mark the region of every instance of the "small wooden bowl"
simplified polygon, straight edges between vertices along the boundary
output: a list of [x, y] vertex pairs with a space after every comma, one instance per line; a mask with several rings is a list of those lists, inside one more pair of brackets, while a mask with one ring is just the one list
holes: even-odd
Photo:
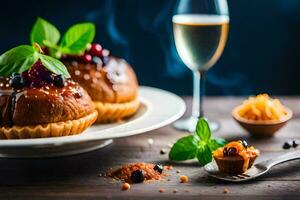
[[233, 109], [232, 114], [233, 118], [246, 130], [254, 137], [259, 138], [266, 138], [271, 137], [281, 128], [290, 120], [293, 114], [291, 110], [289, 108], [285, 107], [287, 113], [282, 119], [278, 120], [251, 120], [243, 118], [239, 116], [238, 111], [243, 106], [237, 106], [237, 107]]

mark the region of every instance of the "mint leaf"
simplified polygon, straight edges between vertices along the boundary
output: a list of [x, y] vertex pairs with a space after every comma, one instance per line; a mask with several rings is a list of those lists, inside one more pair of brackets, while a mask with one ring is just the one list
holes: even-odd
[[61, 74], [66, 78], [70, 78], [70, 76], [64, 64], [58, 60], [49, 56], [41, 54], [39, 54], [39, 57], [42, 63], [47, 69], [56, 74]]
[[27, 45], [22, 45], [17, 47], [16, 47], [6, 52], [0, 56], [0, 76], [4, 76], [6, 77], [12, 75], [13, 72], [21, 73], [29, 69], [38, 59], [38, 53], [34, 47]]
[[196, 155], [198, 160], [201, 165], [205, 165], [210, 162], [212, 161], [212, 152], [208, 145], [204, 144], [206, 145], [203, 145], [198, 148], [197, 155]]
[[24, 45], [19, 46], [12, 49], [6, 52], [0, 56], [0, 76], [4, 76], [6, 77], [12, 75], [13, 72], [21, 73], [28, 70], [40, 59], [40, 60], [45, 67], [52, 72], [56, 74], [61, 74], [65, 77], [70, 79], [70, 76], [66, 68], [63, 63], [56, 59], [46, 55], [44, 55], [38, 52], [40, 49], [39, 45], [35, 42], [34, 46]]
[[209, 141], [210, 137], [211, 137], [211, 133], [208, 123], [204, 118], [200, 118], [197, 123], [196, 128], [196, 132], [200, 139], [205, 141]]
[[50, 45], [48, 44], [56, 45], [58, 42], [60, 38], [60, 34], [57, 28], [53, 25], [45, 20], [41, 18], [38, 18], [33, 27], [30, 36], [31, 44], [38, 43], [41, 47]]
[[172, 147], [170, 152], [169, 153], [169, 159], [172, 160], [177, 161], [181, 161], [195, 158], [197, 151], [199, 139], [197, 135], [189, 135], [178, 140]]
[[61, 42], [60, 46], [60, 50], [62, 53], [71, 54], [77, 54], [81, 53], [86, 49], [87, 45], [93, 41], [95, 34], [95, 25], [92, 23], [80, 23], [82, 24], [77, 24], [70, 27], [64, 35]]
[[211, 139], [208, 143], [209, 148], [210, 146], [211, 151], [213, 151], [219, 148], [220, 147], [222, 147], [227, 143], [226, 140], [225, 140], [221, 138], [217, 138], [215, 139]]
[[187, 136], [180, 139], [173, 145], [169, 154], [169, 158], [170, 160], [181, 161], [191, 159], [197, 157], [198, 160], [200, 164], [204, 165], [212, 161], [212, 151], [213, 151], [220, 147], [225, 145], [227, 142], [223, 139], [219, 138], [211, 139], [211, 132], [209, 126], [207, 122], [204, 118], [200, 118], [197, 123], [196, 129], [196, 133], [192, 135]]

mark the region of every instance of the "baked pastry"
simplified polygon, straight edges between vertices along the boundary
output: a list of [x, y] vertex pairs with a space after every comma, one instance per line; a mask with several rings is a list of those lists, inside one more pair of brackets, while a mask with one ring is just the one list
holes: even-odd
[[64, 55], [61, 60], [66, 65], [71, 77], [81, 85], [88, 93], [91, 97], [95, 105], [95, 107], [98, 112], [98, 116], [97, 123], [109, 122], [113, 122], [121, 120], [124, 118], [129, 117], [136, 113], [139, 107], [139, 101], [137, 97], [138, 89], [138, 84], [136, 76], [130, 65], [123, 59], [115, 57], [109, 55], [109, 51], [103, 48], [98, 44], [92, 44], [87, 49], [83, 55]]
[[44, 49], [46, 53], [61, 60], [66, 66], [73, 80], [79, 83], [88, 93], [91, 97], [98, 112], [97, 122], [115, 122], [131, 116], [136, 113], [139, 107], [138, 92], [138, 84], [136, 76], [130, 65], [123, 59], [110, 56], [108, 50], [104, 49], [98, 44], [91, 44], [95, 35], [95, 25], [92, 23], [81, 23], [71, 26], [64, 34], [60, 40], [60, 32], [55, 26], [43, 19], [38, 18], [32, 29], [30, 38], [32, 43], [38, 43]]
[[247, 142], [245, 141], [234, 141], [227, 144], [223, 147], [218, 148], [218, 149], [213, 152], [213, 156], [218, 166], [220, 172], [228, 173], [233, 174], [240, 174], [246, 172], [253, 164], [258, 155], [260, 154], [259, 151], [252, 146], [248, 146]]
[[[69, 76], [63, 64], [59, 61], [51, 57], [43, 55], [33, 47], [24, 45], [13, 49], [3, 54], [0, 59], [0, 139], [34, 138], [52, 137], [72, 135], [81, 133], [87, 128], [94, 123], [97, 117], [97, 113], [91, 100], [86, 91], [75, 82], [68, 78]], [[22, 54], [29, 51], [33, 53], [27, 55], [26, 60]], [[59, 75], [57, 72], [63, 72]]]

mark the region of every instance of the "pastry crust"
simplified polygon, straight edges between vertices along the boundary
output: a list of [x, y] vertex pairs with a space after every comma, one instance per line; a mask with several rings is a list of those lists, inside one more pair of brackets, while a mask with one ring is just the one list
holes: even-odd
[[135, 74], [132, 68], [125, 60], [114, 57], [109, 57], [109, 61], [105, 66], [87, 63], [89, 64], [73, 61], [63, 61], [71, 75], [72, 79], [80, 84], [89, 94], [99, 114], [96, 122], [101, 123], [114, 122], [133, 115], [137, 110], [139, 106], [139, 103], [137, 99], [138, 93], [138, 82]]
[[[231, 174], [241, 174], [245, 172], [245, 169], [243, 169], [244, 164], [245, 160], [241, 157], [237, 156], [238, 157], [214, 157], [220, 171], [221, 172]], [[248, 170], [253, 164], [257, 156], [252, 156], [254, 157], [250, 157], [248, 166], [246, 170]]]
[[135, 114], [139, 107], [140, 103], [138, 99], [134, 99], [134, 100], [129, 102], [123, 103], [105, 103], [97, 101], [94, 101], [95, 109], [96, 109], [98, 113], [98, 117], [96, 121], [98, 123], [102, 123], [119, 121], [123, 119], [124, 118], [129, 117]]
[[45, 124], [26, 126], [0, 127], [0, 139], [14, 139], [37, 138], [56, 137], [65, 136], [79, 134], [85, 130], [94, 123], [97, 118], [97, 112], [95, 111], [81, 118], [73, 120], [69, 120], [62, 122], [58, 122]]

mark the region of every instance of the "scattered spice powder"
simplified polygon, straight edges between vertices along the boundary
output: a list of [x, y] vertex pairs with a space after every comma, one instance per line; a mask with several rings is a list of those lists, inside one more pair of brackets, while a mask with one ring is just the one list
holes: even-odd
[[189, 179], [188, 176], [182, 175], [180, 177], [180, 182], [183, 183], [187, 183]]
[[125, 183], [122, 184], [122, 190], [129, 190], [130, 188], [130, 184], [125, 182]]
[[[130, 164], [122, 167], [118, 169], [113, 171], [109, 171], [107, 174], [108, 177], [111, 177], [118, 180], [122, 180], [129, 183], [132, 183], [131, 176], [132, 172], [136, 171], [137, 170], [141, 170], [143, 171], [144, 179], [145, 181], [160, 180], [165, 176], [167, 176], [167, 174], [163, 173], [159, 173], [158, 171], [154, 170], [154, 166], [156, 165], [149, 163], [133, 163], [135, 164]], [[164, 169], [166, 170], [170, 170], [170, 166], [165, 166]]]
[[173, 166], [169, 165], [170, 166], [165, 166], [164, 169], [168, 170], [172, 170], [173, 168]]

